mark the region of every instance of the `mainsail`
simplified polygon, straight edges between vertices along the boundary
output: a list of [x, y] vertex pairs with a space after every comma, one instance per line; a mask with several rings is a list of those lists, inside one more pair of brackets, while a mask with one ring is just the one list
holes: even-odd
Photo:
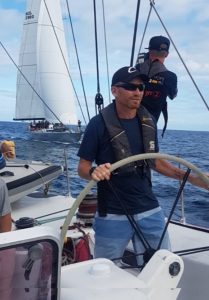
[[[23, 29], [23, 33], [19, 59], [19, 68], [27, 79], [44, 101], [46, 105], [42, 101], [24, 78], [21, 73], [18, 73], [17, 80], [16, 111], [16, 120], [30, 120], [43, 118], [51, 122], [57, 122], [61, 121], [64, 124], [77, 124], [77, 119], [74, 100], [71, 83], [66, 65], [69, 66], [66, 43], [62, 18], [60, 0], [28, 0]], [[54, 29], [56, 33], [55, 36]]]

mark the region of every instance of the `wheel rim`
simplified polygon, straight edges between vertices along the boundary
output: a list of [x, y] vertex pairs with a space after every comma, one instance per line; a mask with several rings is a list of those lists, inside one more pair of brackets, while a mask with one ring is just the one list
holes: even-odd
[[[147, 154], [142, 154], [134, 155], [119, 161], [111, 165], [110, 171], [112, 172], [113, 171], [129, 163], [142, 160], [153, 159], [163, 159], [176, 162], [181, 164], [190, 169], [197, 175], [201, 178], [204, 183], [209, 187], [209, 179], [201, 170], [191, 163], [181, 158], [172, 155], [160, 153], [145, 153]], [[64, 239], [65, 237], [69, 226], [80, 204], [84, 198], [95, 184], [97, 182], [93, 180], [92, 179], [80, 193], [77, 197], [75, 201], [70, 209], [62, 227], [60, 238], [61, 238], [61, 243], [63, 244], [64, 243]]]

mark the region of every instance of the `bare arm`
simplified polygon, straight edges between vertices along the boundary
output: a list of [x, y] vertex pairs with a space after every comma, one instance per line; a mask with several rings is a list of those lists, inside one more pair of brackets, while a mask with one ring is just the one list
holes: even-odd
[[[179, 168], [170, 163], [165, 160], [161, 159], [156, 159], [155, 162], [155, 170], [160, 173], [168, 177], [178, 180], [182, 180], [185, 174], [185, 170]], [[191, 174], [190, 173], [188, 180], [190, 183], [196, 186], [198, 186], [206, 189], [209, 190], [209, 188], [198, 176]], [[207, 173], [206, 176], [208, 176]]]
[[0, 216], [0, 233], [5, 232], [11, 231], [12, 224], [11, 219], [11, 214], [9, 213], [3, 216]]
[[109, 170], [111, 165], [108, 163], [102, 164], [96, 167], [95, 167], [94, 171], [90, 174], [89, 172], [92, 167], [92, 162], [81, 158], [80, 159], [78, 166], [78, 172], [79, 176], [87, 180], [91, 180], [92, 179], [96, 181], [105, 180], [105, 179], [108, 180], [110, 179], [110, 172]]

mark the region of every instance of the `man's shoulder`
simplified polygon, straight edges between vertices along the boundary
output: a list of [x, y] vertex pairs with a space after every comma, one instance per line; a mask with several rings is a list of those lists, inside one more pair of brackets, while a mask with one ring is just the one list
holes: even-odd
[[86, 128], [85, 133], [87, 133], [87, 132], [92, 134], [93, 132], [97, 133], [95, 132], [101, 132], [103, 130], [104, 124], [103, 119], [101, 115], [101, 113], [100, 113], [96, 115], [91, 118]]
[[161, 74], [162, 74], [167, 77], [173, 78], [177, 78], [176, 72], [175, 74], [174, 72], [167, 69], [161, 72], [158, 73]]
[[99, 114], [98, 114], [94, 116], [90, 119], [89, 124], [97, 124], [101, 122], [102, 122], [102, 117], [100, 112]]
[[173, 72], [169, 70], [167, 70], [167, 75], [168, 77], [173, 79], [177, 78], [177, 77], [176, 73]]

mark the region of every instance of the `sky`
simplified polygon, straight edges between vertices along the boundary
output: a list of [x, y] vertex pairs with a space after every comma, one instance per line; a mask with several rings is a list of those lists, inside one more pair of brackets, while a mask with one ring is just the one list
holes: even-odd
[[[181, 56], [192, 76], [209, 107], [209, 41], [208, 37], [209, 31], [209, 0], [155, 0], [155, 7]], [[209, 111], [194, 86], [173, 45], [171, 45], [169, 55], [165, 62], [166, 67], [178, 75], [178, 96], [173, 100], [168, 100], [169, 120], [167, 129], [190, 130], [209, 130]], [[115, 71], [121, 67], [130, 64], [131, 52], [137, 0], [104, 0], [109, 73], [110, 80]], [[80, 62], [84, 85], [91, 116], [95, 115], [95, 106], [94, 101], [97, 90], [97, 81], [94, 30], [93, 0], [68, 0]], [[18, 59], [24, 15], [26, 7], [26, 0], [0, 0], [0, 41], [18, 65]], [[15, 115], [16, 79], [17, 71], [0, 45], [0, 121], [12, 121]], [[102, 0], [96, 0], [97, 12], [97, 22], [98, 52], [100, 91], [105, 101], [105, 105], [109, 103], [109, 97], [104, 39], [102, 12]], [[70, 72], [80, 101], [86, 116], [85, 104], [73, 42], [67, 15], [66, 0], [61, 0], [62, 5], [63, 17], [68, 45], [70, 67]], [[167, 35], [154, 11], [152, 11], [141, 52], [145, 52], [151, 37], [155, 35]], [[141, 0], [135, 54], [136, 58], [150, 7], [150, 0]], [[159, 129], [163, 127], [163, 119], [161, 118], [158, 124]], [[82, 119], [79, 107], [77, 107], [78, 118]]]

